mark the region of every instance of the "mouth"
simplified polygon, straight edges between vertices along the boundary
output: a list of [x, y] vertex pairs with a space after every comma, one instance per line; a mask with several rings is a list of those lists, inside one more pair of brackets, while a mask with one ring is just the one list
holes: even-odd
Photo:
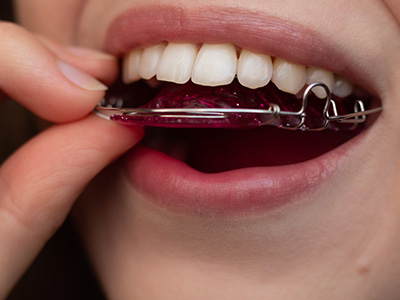
[[[123, 57], [121, 80], [111, 87], [103, 102], [104, 106], [123, 108], [264, 108], [276, 103], [287, 112], [300, 110], [305, 87], [315, 82], [324, 83], [332, 93], [340, 115], [353, 112], [355, 100], [361, 100], [368, 108], [380, 106], [380, 100], [363, 87], [368, 80], [355, 71], [339, 53], [334, 52], [331, 46], [323, 43], [315, 50], [292, 51], [301, 48], [302, 43], [314, 43], [319, 38], [305, 30], [297, 29], [297, 34], [282, 34], [282, 29], [277, 31], [272, 30], [267, 38], [278, 42], [271, 46], [260, 45], [263, 39], [245, 38], [247, 30], [223, 38], [214, 32], [208, 35], [208, 29], [193, 34], [192, 29], [197, 26], [197, 22], [183, 22], [179, 31], [164, 28], [179, 16], [180, 21], [184, 20], [180, 11], [165, 7], [165, 18], [158, 18], [155, 25], [134, 30], [135, 24], [149, 18], [155, 9], [141, 9], [127, 12], [118, 18], [110, 28], [107, 45], [113, 53]], [[332, 122], [326, 130], [317, 132], [290, 131], [277, 128], [294, 121], [282, 117], [268, 126], [247, 129], [245, 124], [230, 122], [230, 129], [220, 128], [211, 122], [182, 127], [198, 127], [194, 128], [169, 128], [178, 126], [147, 119], [140, 124], [147, 125], [145, 139], [129, 155], [127, 171], [132, 184], [149, 196], [153, 203], [166, 208], [190, 214], [194, 213], [209, 214], [260, 210], [289, 204], [320, 185], [336, 172], [340, 164], [361, 141], [373, 121], [369, 121], [353, 130], [353, 125]], [[307, 126], [317, 128], [324, 125], [323, 112], [327, 92], [320, 88], [315, 88], [309, 100]], [[324, 59], [328, 56], [338, 58], [337, 63]], [[279, 44], [288, 40], [290, 46], [283, 47]], [[125, 36], [130, 32], [134, 38]], [[226, 38], [231, 38], [232, 42], [226, 42]], [[219, 24], [216, 28], [225, 28]]]

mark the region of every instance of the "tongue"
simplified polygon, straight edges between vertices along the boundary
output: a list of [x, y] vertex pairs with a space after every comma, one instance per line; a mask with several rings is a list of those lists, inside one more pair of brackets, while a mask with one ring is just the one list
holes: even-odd
[[[267, 109], [271, 107], [271, 104], [277, 104], [281, 111], [295, 112], [300, 110], [302, 105], [302, 98], [280, 91], [271, 83], [265, 87], [253, 90], [244, 87], [236, 80], [231, 84], [226, 86], [214, 87], [208, 87], [196, 85], [190, 82], [183, 85], [171, 84], [167, 84], [151, 101], [140, 107], [145, 108], [159, 109], [162, 108], [226, 108]], [[274, 118], [272, 114], [245, 114], [233, 113], [225, 118], [188, 118], [181, 115], [177, 117], [167, 118], [162, 118], [158, 116], [118, 115], [112, 116], [113, 120], [126, 123], [157, 127], [190, 128], [246, 128], [259, 127], [263, 124], [269, 124], [278, 127], [286, 126], [294, 127], [300, 123], [300, 118], [296, 116], [289, 116]], [[306, 112], [307, 116], [305, 125], [310, 128], [319, 128], [325, 123], [322, 113], [326, 101], [311, 95], [308, 100], [308, 106]], [[350, 103], [352, 99], [344, 99], [347, 101], [337, 101], [339, 114], [347, 111], [346, 103]], [[329, 126], [330, 129], [337, 130], [348, 128], [350, 126], [332, 122]]]

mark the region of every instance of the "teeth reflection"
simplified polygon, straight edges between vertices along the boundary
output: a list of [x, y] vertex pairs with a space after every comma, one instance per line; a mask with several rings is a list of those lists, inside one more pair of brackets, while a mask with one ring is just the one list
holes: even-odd
[[335, 75], [335, 83], [333, 89], [333, 94], [339, 97], [343, 98], [348, 96], [352, 94], [353, 90], [353, 84], [342, 76], [340, 75]]
[[200, 85], [213, 86], [226, 85], [231, 83], [235, 78], [237, 67], [237, 57], [236, 50], [233, 44], [228, 44], [214, 45], [204, 44], [200, 50], [197, 56], [192, 75], [192, 82]]
[[190, 79], [193, 68], [194, 63], [197, 55], [198, 50], [196, 45], [192, 44], [179, 44], [169, 43], [162, 54], [160, 60], [157, 72], [157, 79], [159, 80], [173, 82], [177, 83], [182, 84], [186, 83]]
[[144, 79], [150, 79], [156, 75], [157, 70], [160, 59], [161, 56], [165, 48], [165, 44], [160, 44], [144, 49], [141, 59], [139, 70], [139, 72], [140, 76]]
[[[329, 89], [331, 91], [332, 91], [335, 81], [333, 73], [319, 68], [312, 67], [308, 67], [307, 70], [307, 79], [306, 83], [309, 85], [316, 82], [320, 82], [325, 84]], [[325, 90], [321, 87], [317, 87], [313, 89], [313, 93], [319, 98], [323, 99], [327, 97]]]
[[270, 82], [272, 75], [273, 71], [273, 67], [271, 57], [267, 55], [261, 54], [256, 54], [243, 49], [241, 52], [238, 63], [238, 67], [237, 76], [239, 81], [242, 85], [247, 87], [253, 89], [265, 86]]
[[[328, 86], [334, 95], [343, 98], [355, 92], [353, 84], [341, 76], [320, 68], [298, 65], [277, 57], [273, 61], [269, 55], [255, 53], [238, 47], [232, 44], [203, 44], [199, 50], [198, 44], [181, 43], [161, 43], [144, 49], [135, 49], [124, 56], [122, 75], [124, 82], [128, 84], [141, 79], [149, 80], [156, 77], [159, 81], [147, 82], [151, 86], [158, 86], [160, 81], [164, 81], [184, 84], [191, 79], [194, 83], [205, 86], [219, 86], [231, 84], [236, 75], [241, 85], [251, 89], [255, 89], [267, 86], [271, 80], [281, 91], [297, 95], [312, 83], [321, 82]], [[313, 91], [318, 98], [326, 98], [324, 89], [316, 87]]]
[[274, 70], [272, 78], [272, 82], [281, 90], [295, 95], [303, 88], [306, 82], [306, 67], [288, 62], [285, 60], [280, 58], [276, 58], [274, 62]]
[[139, 73], [139, 67], [143, 50], [144, 49], [138, 49], [131, 51], [129, 54], [124, 57], [123, 66], [123, 82], [127, 84], [132, 83], [140, 79], [141, 79], [141, 77]]

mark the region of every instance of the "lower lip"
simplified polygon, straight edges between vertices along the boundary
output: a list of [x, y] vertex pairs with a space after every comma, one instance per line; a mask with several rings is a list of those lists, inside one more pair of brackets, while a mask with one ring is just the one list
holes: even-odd
[[361, 143], [366, 134], [362, 133], [346, 143], [325, 154], [318, 157], [301, 163], [283, 166], [269, 167], [257, 167], [241, 169], [212, 174], [203, 173], [196, 170], [184, 163], [163, 153], [143, 146], [135, 148], [128, 156], [127, 171], [129, 179], [134, 188], [142, 192], [147, 200], [157, 206], [180, 214], [191, 215], [245, 215], [274, 210], [303, 200], [306, 193], [310, 196], [325, 182], [346, 165], [345, 161], [351, 160], [351, 153], [355, 153], [354, 148]]

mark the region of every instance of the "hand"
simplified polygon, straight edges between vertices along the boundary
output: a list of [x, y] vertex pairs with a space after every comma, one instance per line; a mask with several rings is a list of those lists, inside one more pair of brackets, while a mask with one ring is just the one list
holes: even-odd
[[143, 135], [142, 128], [121, 126], [89, 114], [103, 96], [105, 88], [95, 77], [106, 83], [110, 83], [115, 79], [118, 69], [116, 60], [111, 56], [90, 50], [66, 48], [51, 41], [36, 37], [14, 24], [0, 22], [0, 94], [6, 94], [39, 116], [57, 124], [33, 138], [9, 158], [0, 168], [0, 297], [4, 299], [46, 242], [63, 222], [75, 201], [84, 188], [103, 168], [138, 142]]

